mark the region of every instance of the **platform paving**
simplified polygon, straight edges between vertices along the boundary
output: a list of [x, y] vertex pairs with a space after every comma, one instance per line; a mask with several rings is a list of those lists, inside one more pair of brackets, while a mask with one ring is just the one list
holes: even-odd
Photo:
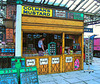
[[85, 70], [89, 69], [88, 68], [88, 64], [87, 66], [85, 62], [84, 64], [84, 70], [82, 70], [78, 71], [69, 72], [61, 73], [51, 74], [45, 75], [41, 75], [37, 76], [39, 77], [39, 84], [100, 84], [100, 58], [97, 58], [95, 57], [94, 56], [92, 65], [90, 65], [90, 69], [94, 70], [94, 72], [91, 72], [89, 75], [89, 72], [85, 72], [84, 74], [84, 71]]

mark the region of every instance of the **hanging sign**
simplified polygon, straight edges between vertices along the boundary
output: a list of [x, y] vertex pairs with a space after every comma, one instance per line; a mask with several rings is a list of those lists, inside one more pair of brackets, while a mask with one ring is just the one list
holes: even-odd
[[55, 14], [56, 17], [61, 17], [65, 18], [66, 14], [66, 12], [64, 11], [56, 10], [56, 14], [55, 12], [56, 16]]
[[37, 7], [27, 6], [22, 6], [22, 14], [26, 15], [30, 15], [41, 16], [52, 17], [52, 9], [44, 8]]
[[40, 61], [40, 65], [47, 65], [48, 63], [48, 58], [41, 58]]
[[93, 32], [93, 28], [84, 28], [84, 32], [94, 33]]
[[66, 57], [66, 63], [71, 62], [72, 62], [72, 57]]
[[35, 59], [27, 59], [26, 62], [26, 66], [34, 66], [35, 64]]
[[52, 58], [52, 64], [59, 64], [60, 60], [59, 62], [59, 57], [57, 58]]

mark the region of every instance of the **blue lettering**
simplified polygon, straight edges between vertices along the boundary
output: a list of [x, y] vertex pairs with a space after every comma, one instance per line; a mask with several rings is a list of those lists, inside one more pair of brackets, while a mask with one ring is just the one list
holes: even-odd
[[42, 11], [42, 8], [40, 8], [40, 11]]
[[39, 13], [40, 12], [37, 12], [37, 16]]
[[28, 10], [31, 10], [31, 7], [28, 7]]
[[35, 10], [33, 8], [32, 6], [32, 10]]
[[42, 15], [42, 11], [41, 13], [38, 15]]
[[29, 14], [32, 14], [32, 11], [28, 11]]
[[24, 11], [24, 13], [27, 13], [27, 11]]
[[42, 14], [46, 16], [46, 13], [44, 13]]
[[24, 9], [27, 10], [27, 7], [25, 6], [24, 5]]
[[46, 10], [44, 9], [42, 10], [46, 12]]
[[39, 8], [35, 8], [35, 10], [39, 11]]
[[50, 13], [47, 13], [47, 16], [50, 16]]
[[37, 13], [33, 12], [34, 15]]
[[47, 11], [48, 12], [50, 12], [49, 8]]

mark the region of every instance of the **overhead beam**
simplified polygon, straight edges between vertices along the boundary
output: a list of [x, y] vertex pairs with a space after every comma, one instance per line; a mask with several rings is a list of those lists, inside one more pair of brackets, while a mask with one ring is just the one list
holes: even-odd
[[71, 0], [67, 1], [65, 5], [64, 4], [64, 8], [70, 1]]
[[75, 0], [74, 0], [72, 4], [71, 4], [69, 8], [73, 7], [71, 6], [77, 1]]
[[73, 10], [75, 11], [75, 9], [85, 0], [81, 0], [76, 6]]
[[91, 4], [95, 1], [93, 0], [85, 9], [89, 7], [90, 5], [91, 7]]
[[95, 9], [95, 7], [90, 11], [93, 11], [98, 8], [98, 5]]
[[96, 11], [95, 14], [97, 14], [100, 10], [100, 9]]
[[58, 7], [59, 6], [60, 6], [63, 1], [63, 0], [59, 3]]
[[79, 10], [90, 0], [88, 0], [77, 10]]
[[94, 4], [91, 9], [90, 7], [86, 12], [90, 11], [96, 4]]
[[54, 5], [57, 0], [55, 0], [52, 5]]

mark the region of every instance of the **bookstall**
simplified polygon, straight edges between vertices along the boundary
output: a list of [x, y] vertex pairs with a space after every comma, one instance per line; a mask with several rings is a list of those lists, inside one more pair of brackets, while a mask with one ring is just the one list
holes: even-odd
[[[83, 22], [84, 15], [81, 13], [77, 13], [75, 12], [58, 9], [54, 9], [42, 7], [38, 7], [34, 6], [35, 7], [29, 6], [24, 6], [23, 4], [22, 9], [22, 19], [21, 38], [21, 47], [22, 57], [25, 58], [26, 62], [26, 67], [28, 67], [37, 66], [38, 74], [47, 74], [64, 72], [71, 71], [82, 70], [83, 68], [83, 50], [84, 46], [83, 42], [83, 38], [84, 20]], [[39, 41], [42, 40], [43, 48], [44, 46], [43, 52], [39, 47]]]

